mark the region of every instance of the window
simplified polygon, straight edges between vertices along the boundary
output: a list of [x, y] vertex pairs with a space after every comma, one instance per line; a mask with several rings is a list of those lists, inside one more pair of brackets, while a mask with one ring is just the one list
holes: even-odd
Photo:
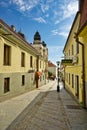
[[69, 85], [70, 83], [70, 72], [69, 74]]
[[36, 68], [38, 68], [38, 59], [36, 59]]
[[4, 93], [8, 92], [10, 87], [10, 78], [4, 78]]
[[69, 51], [69, 58], [70, 56], [70, 49]]
[[76, 52], [78, 55], [79, 51], [79, 45], [80, 44], [76, 43]]
[[34, 57], [30, 56], [30, 67], [33, 67], [33, 58]]
[[75, 92], [78, 99], [79, 99], [79, 76], [77, 74], [75, 77]]
[[74, 55], [74, 46], [72, 44], [72, 55]]
[[5, 44], [4, 47], [4, 65], [10, 65], [11, 63], [11, 47]]
[[72, 74], [72, 88], [74, 88], [74, 74]]
[[22, 52], [21, 55], [21, 67], [24, 67], [25, 65], [25, 53]]
[[25, 77], [26, 76], [22, 75], [22, 86], [26, 85], [25, 84]]

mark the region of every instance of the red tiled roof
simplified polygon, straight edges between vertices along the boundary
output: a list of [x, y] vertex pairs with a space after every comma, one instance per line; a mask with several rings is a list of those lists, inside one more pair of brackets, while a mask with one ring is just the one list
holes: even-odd
[[55, 67], [57, 66], [50, 61], [48, 61], [48, 67]]

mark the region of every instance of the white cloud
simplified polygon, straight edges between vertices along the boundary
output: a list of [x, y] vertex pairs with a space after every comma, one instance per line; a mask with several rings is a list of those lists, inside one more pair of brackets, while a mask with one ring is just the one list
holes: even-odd
[[[75, 14], [78, 9], [78, 1], [76, 0], [62, 0], [64, 1], [56, 0], [58, 1], [52, 0], [46, 0], [48, 1], [42, 0], [9, 0], [9, 2], [8, 3], [4, 2], [0, 3], [1, 4], [5, 6], [9, 4], [14, 4], [16, 5], [16, 9], [20, 11], [20, 12], [24, 12], [27, 16], [30, 12], [28, 11], [32, 11], [35, 8], [36, 10], [36, 12], [33, 11], [34, 12], [31, 12], [34, 16], [31, 17], [35, 17], [36, 14], [38, 17], [42, 16], [43, 12], [45, 16], [43, 17], [46, 17], [49, 23], [50, 21], [50, 23], [53, 22], [55, 23], [55, 25], [59, 23], [67, 18], [69, 18], [74, 14]], [[27, 10], [27, 14], [26, 12]], [[41, 19], [40, 21], [42, 21]], [[45, 24], [45, 21], [44, 22]]]
[[58, 35], [62, 36], [66, 38], [67, 38], [67, 37], [69, 33], [70, 28], [71, 28], [70, 24], [62, 26], [58, 29], [57, 29], [50, 31], [53, 33], [51, 34], [55, 36]]
[[67, 5], [65, 2], [65, 4], [61, 6], [62, 12], [63, 10], [63, 15], [62, 19], [65, 19], [70, 17], [75, 14], [76, 14], [76, 13], [78, 10], [78, 1], [70, 1]]
[[22, 0], [10, 0], [10, 4], [11, 3], [18, 5], [21, 10], [25, 10], [26, 6], [24, 1]]
[[68, 36], [68, 32], [66, 31], [60, 31], [56, 29], [57, 30], [53, 30], [51, 31], [53, 36], [54, 35], [57, 36], [55, 35], [60, 35], [66, 38]]
[[41, 9], [44, 14], [45, 12], [45, 11], [49, 10], [49, 5], [43, 4], [41, 4]]
[[66, 38], [68, 36], [68, 32], [60, 32], [57, 34]]
[[52, 33], [52, 35], [58, 35], [58, 30], [56, 29], [51, 31]]
[[19, 8], [20, 11], [25, 11], [30, 10], [36, 6], [38, 5], [39, 1], [40, 0], [10, 0], [10, 3], [16, 4]]
[[56, 20], [55, 23], [55, 25], [61, 22], [58, 20]]
[[58, 24], [63, 21], [67, 19], [71, 18], [75, 15], [78, 10], [78, 0], [70, 0], [72, 1], [68, 0], [63, 0], [65, 1], [61, 2], [61, 4], [58, 4], [58, 8], [56, 7], [57, 8], [53, 8], [54, 16], [53, 16], [55, 19], [55, 23], [54, 21], [55, 25]]
[[34, 20], [39, 22], [40, 23], [46, 23], [46, 20], [41, 17], [37, 18], [34, 18]]

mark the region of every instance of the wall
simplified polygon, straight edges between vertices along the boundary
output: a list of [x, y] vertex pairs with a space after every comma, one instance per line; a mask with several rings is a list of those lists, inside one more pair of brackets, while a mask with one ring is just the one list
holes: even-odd
[[[77, 14], [72, 25], [69, 35], [67, 40], [66, 45], [64, 49], [64, 54], [68, 57], [72, 58], [73, 60], [73, 57], [77, 57], [77, 62], [72, 63], [72, 65], [70, 66], [66, 65], [68, 66], [65, 66], [65, 84], [68, 90], [76, 97], [79, 102], [82, 102], [83, 100], [83, 90], [82, 75], [82, 47], [83, 46], [79, 45], [79, 52], [78, 54], [76, 50], [77, 44], [74, 37], [75, 37], [75, 34], [78, 30], [80, 18], [80, 16], [78, 12]], [[73, 45], [73, 49], [72, 48]], [[73, 51], [73, 54], [72, 52]], [[73, 77], [75, 78], [72, 78]]]

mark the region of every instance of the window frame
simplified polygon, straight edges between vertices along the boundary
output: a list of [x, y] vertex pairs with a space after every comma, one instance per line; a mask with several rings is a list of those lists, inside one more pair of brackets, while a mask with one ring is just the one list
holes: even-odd
[[79, 54], [79, 43], [76, 42], [76, 54]]
[[33, 56], [30, 56], [30, 68], [34, 67], [33, 66]]
[[72, 88], [74, 88], [74, 74], [72, 74]]
[[3, 64], [7, 66], [11, 65], [11, 46], [7, 45], [8, 44], [4, 44], [4, 53], [3, 60]]
[[25, 67], [25, 53], [23, 52], [21, 52], [21, 67]]
[[6, 93], [10, 91], [10, 78], [8, 77], [6, 78], [4, 78], [4, 93]]
[[25, 84], [25, 75], [22, 75], [22, 86], [26, 85]]

